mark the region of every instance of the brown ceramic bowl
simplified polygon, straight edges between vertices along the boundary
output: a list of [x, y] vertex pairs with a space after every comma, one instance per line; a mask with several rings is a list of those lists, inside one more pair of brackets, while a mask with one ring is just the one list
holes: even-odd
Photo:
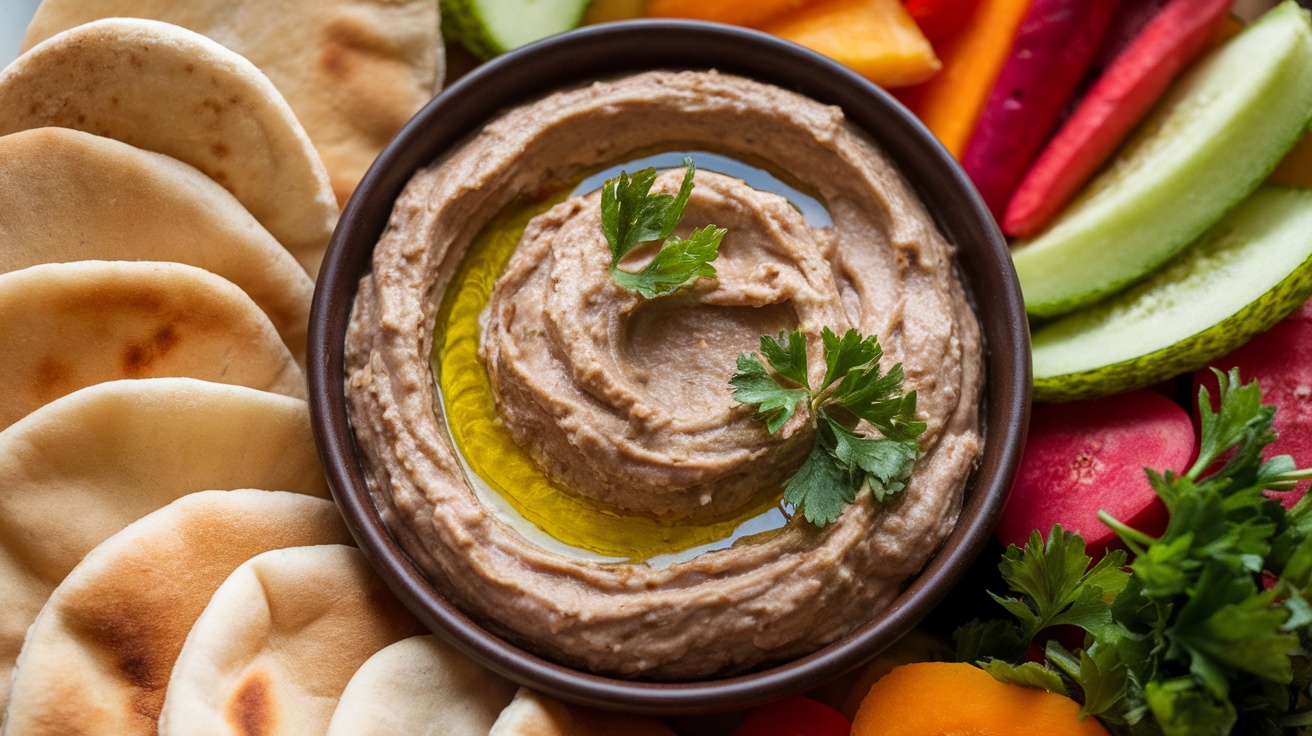
[[[612, 709], [666, 715], [732, 710], [807, 689], [861, 665], [913, 628], [954, 586], [987, 542], [1009, 490], [1027, 427], [1031, 377], [1028, 330], [1019, 288], [1004, 241], [965, 174], [920, 123], [886, 93], [840, 65], [800, 47], [753, 31], [720, 25], [675, 21], [635, 21], [583, 28], [510, 53], [476, 69], [425, 107], [384, 150], [346, 207], [319, 276], [310, 325], [308, 375], [314, 432], [332, 491], [359, 546], [398, 597], [430, 628], [469, 656], [510, 679], [564, 700]], [[980, 465], [968, 483], [960, 521], [939, 552], [893, 604], [841, 640], [802, 658], [733, 677], [680, 683], [623, 680], [568, 668], [534, 655], [494, 635], [444, 599], [390, 536], [369, 496], [348, 417], [344, 387], [344, 338], [359, 279], [371, 268], [371, 254], [399, 193], [412, 176], [502, 110], [592, 78], [660, 68], [716, 69], [771, 83], [842, 108], [849, 120], [873, 138], [899, 166], [958, 253], [959, 269], [978, 313], [986, 343], [985, 451]]]

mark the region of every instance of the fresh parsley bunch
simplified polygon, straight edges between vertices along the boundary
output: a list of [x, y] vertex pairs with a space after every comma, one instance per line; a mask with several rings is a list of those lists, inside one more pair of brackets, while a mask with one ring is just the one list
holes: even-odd
[[[760, 337], [760, 353], [769, 365], [768, 369], [756, 354], [739, 354], [736, 372], [730, 381], [735, 401], [756, 407], [757, 415], [766, 419], [770, 434], [777, 432], [804, 405], [816, 430], [816, 441], [806, 461], [785, 486], [783, 499], [819, 528], [838, 519], [865, 486], [880, 501], [902, 490], [920, 454], [918, 438], [927, 425], [915, 420], [916, 392], [902, 393], [904, 374], [900, 362], [884, 374], [878, 364], [883, 352], [876, 336], [862, 337], [854, 328], [840, 337], [825, 326], [822, 335], [826, 372], [818, 388], [811, 387], [808, 374], [806, 336], [800, 331]], [[870, 437], [859, 431], [858, 420], [864, 420], [883, 436]]]
[[[685, 240], [671, 234], [682, 218], [694, 185], [695, 166], [691, 159], [685, 159], [686, 172], [677, 195], [650, 192], [657, 176], [655, 168], [645, 169], [630, 176], [625, 171], [603, 183], [601, 199], [602, 229], [612, 255], [611, 274], [616, 284], [649, 299], [668, 294], [702, 277], [715, 278], [717, 271], [709, 264], [718, 257], [718, 249], [727, 230], [710, 225], [697, 229]], [[618, 265], [626, 255], [642, 245], [657, 240], [663, 240], [660, 250], [642, 271], [635, 273], [621, 270]]]
[[[1312, 615], [1312, 495], [1287, 512], [1265, 490], [1289, 490], [1312, 470], [1298, 470], [1287, 455], [1263, 461], [1262, 450], [1277, 437], [1271, 428], [1275, 407], [1262, 405], [1258, 384], [1241, 385], [1237, 370], [1219, 374], [1219, 411], [1213, 412], [1207, 388], [1200, 390], [1201, 443], [1199, 460], [1183, 475], [1147, 471], [1153, 487], [1171, 515], [1164, 535], [1155, 538], [1102, 514], [1135, 557], [1125, 572], [1126, 553], [1112, 552], [1090, 569], [1083, 539], [1056, 526], [1045, 543], [1036, 530], [1023, 551], [1011, 545], [1000, 567], [1006, 584], [1018, 597], [993, 596], [1017, 621], [974, 621], [955, 632], [959, 658], [980, 663], [997, 678], [1070, 694], [1083, 702], [1082, 715], [1097, 715], [1114, 733], [1135, 736], [1221, 736], [1232, 733], [1262, 736], [1312, 732], [1311, 663]], [[1047, 642], [1044, 663], [1019, 664], [1026, 648], [1044, 628], [1059, 624], [1077, 625], [1086, 632], [1084, 646], [1073, 654], [1056, 642]]]

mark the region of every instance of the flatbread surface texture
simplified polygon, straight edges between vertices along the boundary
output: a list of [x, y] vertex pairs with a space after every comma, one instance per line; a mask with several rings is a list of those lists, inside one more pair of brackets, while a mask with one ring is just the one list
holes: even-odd
[[98, 19], [113, 17], [142, 17], [172, 23], [203, 34], [253, 62], [283, 94], [325, 162], [338, 202], [343, 204], [389, 139], [437, 92], [445, 73], [438, 3], [431, 0], [186, 0], [43, 0], [24, 38], [24, 51], [58, 33]]
[[7, 701], [11, 668], [26, 632], [52, 591], [94, 547], [129, 524], [190, 492], [266, 487], [325, 498], [329, 495], [314, 445], [305, 401], [246, 388], [182, 378], [156, 378], [102, 383], [80, 390], [40, 408], [0, 433], [0, 589], [6, 592], [0, 599], [0, 703]]
[[338, 217], [338, 207], [321, 160], [290, 108], [265, 75], [246, 59], [201, 35], [174, 25], [145, 19], [115, 18], [91, 22], [55, 36], [36, 46], [0, 72], [0, 135], [47, 126], [71, 128], [115, 139], [146, 150], [165, 154], [197, 168], [229, 191], [314, 276]]
[[160, 736], [240, 736], [251, 733], [273, 736], [324, 733], [339, 699], [352, 675], [370, 656], [390, 644], [423, 632], [423, 628], [391, 595], [357, 549], [337, 545], [283, 549], [265, 553], [245, 562], [220, 586], [188, 636], [172, 672], [160, 720]]
[[405, 639], [387, 647], [370, 657], [352, 677], [341, 697], [328, 728], [327, 736], [391, 736], [398, 733], [413, 736], [486, 736], [501, 710], [508, 705], [517, 689], [516, 685], [475, 663], [435, 636], [430, 634]]
[[69, 734], [155, 735], [158, 717], [170, 671], [188, 633], [216, 589], [242, 562], [269, 550], [296, 546], [352, 543], [333, 502], [283, 491], [234, 490], [191, 493], [136, 521], [95, 548], [56, 589], [31, 628], [18, 662], [5, 732], [8, 736], [63, 736]]
[[102, 382], [132, 378], [185, 377], [249, 387], [302, 399], [306, 398], [305, 377], [268, 318], [250, 298], [231, 282], [195, 267], [169, 262], [86, 261], [39, 265], [0, 275], [0, 373], [6, 376], [0, 398], [0, 431], [38, 408], [73, 391]]
[[266, 313], [295, 358], [303, 364], [313, 281], [282, 246], [224, 189], [192, 167], [164, 155], [145, 151], [115, 140], [69, 129], [42, 128], [0, 137], [0, 274], [35, 265], [89, 260], [164, 261], [183, 263], [209, 271], [237, 285]]

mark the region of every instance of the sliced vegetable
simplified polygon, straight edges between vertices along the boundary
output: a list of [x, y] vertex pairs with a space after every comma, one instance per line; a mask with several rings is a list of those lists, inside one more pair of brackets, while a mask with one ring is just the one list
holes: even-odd
[[754, 708], [733, 732], [731, 736], [848, 736], [851, 727], [849, 721], [836, 710], [812, 699], [800, 696], [795, 696]]
[[954, 36], [969, 24], [981, 0], [906, 0], [905, 7], [930, 42], [936, 45]]
[[487, 59], [543, 38], [575, 28], [581, 21], [589, 0], [440, 0], [443, 30], [447, 37], [459, 40], [469, 51], [482, 58]]
[[645, 15], [646, 7], [646, 0], [592, 0], [587, 7], [583, 20], [583, 24], [592, 24], [617, 21], [638, 18]]
[[1063, 695], [1001, 682], [971, 663], [910, 663], [895, 669], [876, 683], [863, 701], [852, 727], [852, 736], [939, 736], [959, 734], [973, 736], [1107, 736], [1107, 731], [1093, 718], [1080, 721], [1078, 703]]
[[934, 75], [941, 67], [933, 48], [899, 0], [821, 0], [760, 25], [761, 30], [805, 46], [840, 62], [879, 85], [892, 88], [920, 83]]
[[1049, 317], [1069, 312], [1119, 290], [1165, 262], [1219, 220], [1265, 178], [1308, 126], [1312, 105], [1312, 19], [1294, 0], [1287, 0], [1201, 62], [1183, 78], [1107, 169], [1060, 215], [1051, 228], [1037, 238], [1017, 245], [1012, 254], [1029, 312], [1034, 316]]
[[1173, 401], [1154, 392], [1143, 390], [1090, 401], [1035, 406], [1015, 484], [995, 532], [1001, 543], [1024, 546], [1033, 529], [1047, 530], [1056, 525], [1080, 534], [1087, 542], [1089, 554], [1097, 559], [1117, 535], [1097, 518], [1101, 509], [1136, 528], [1157, 534], [1165, 529], [1165, 507], [1156, 496], [1142, 468], [1151, 467], [1181, 472], [1187, 468], [1195, 452], [1195, 431], [1190, 415]]
[[874, 684], [899, 666], [919, 662], [951, 660], [953, 650], [945, 641], [920, 629], [915, 629], [900, 639], [861, 669], [856, 681], [841, 706], [840, 712], [849, 719], [854, 718], [861, 703]]
[[740, 25], [756, 25], [810, 4], [814, 4], [815, 0], [647, 0], [647, 14], [651, 16], [686, 18]]
[[996, 219], [1001, 220], [1011, 194], [1058, 121], [1060, 115], [1082, 79], [1108, 27], [1120, 0], [1034, 0], [983, 112], [961, 162]]
[[1273, 183], [1312, 189], [1312, 134], [1305, 134], [1302, 140], [1284, 158], [1271, 176], [1270, 181]]
[[928, 82], [900, 92], [898, 97], [929, 129], [954, 157], [960, 158], [963, 153], [1010, 50], [1012, 43], [1032, 0], [982, 0], [967, 30], [936, 47], [943, 69]]
[[[1217, 380], [1211, 368], [1227, 371], [1236, 367], [1246, 379], [1256, 380], [1262, 386], [1263, 400], [1277, 408], [1272, 427], [1279, 437], [1263, 452], [1266, 459], [1281, 455], [1290, 455], [1298, 467], [1312, 467], [1312, 322], [1307, 321], [1307, 314], [1296, 312], [1230, 354], [1211, 363], [1209, 368], [1195, 372], [1194, 391], [1205, 385], [1212, 396], [1217, 396]], [[1295, 490], [1272, 495], [1289, 509], [1305, 495], [1309, 485], [1306, 481], [1298, 484]]]
[[1031, 166], [1011, 198], [1001, 222], [1005, 233], [1014, 237], [1032, 237], [1042, 231], [1081, 186], [1091, 178], [1140, 121], [1184, 67], [1205, 49], [1217, 25], [1227, 14], [1231, 0], [1172, 0], [1144, 29], [1142, 33], [1113, 61]]
[[1110, 394], [1148, 385], [1198, 367], [1246, 342], [1301, 304], [1312, 291], [1312, 191], [1270, 186], [1261, 188], [1203, 238], [1142, 284], [1099, 304], [1037, 329], [1032, 337], [1035, 399], [1053, 401]]

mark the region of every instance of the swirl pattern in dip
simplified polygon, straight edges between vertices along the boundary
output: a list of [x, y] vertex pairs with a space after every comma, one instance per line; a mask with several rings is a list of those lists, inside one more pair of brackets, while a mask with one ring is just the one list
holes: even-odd
[[[772, 86], [713, 72], [652, 72], [556, 93], [505, 113], [443, 159], [417, 174], [400, 197], [359, 291], [347, 340], [348, 393], [352, 419], [377, 505], [399, 542], [448, 597], [498, 632], [549, 658], [602, 673], [665, 679], [706, 678], [804, 654], [842, 636], [888, 604], [929, 559], [957, 520], [964, 484], [980, 452], [979, 409], [982, 363], [979, 329], [953, 266], [950, 249], [905, 182], [874, 144], [844, 121], [841, 111]], [[581, 175], [649, 150], [693, 147], [767, 162], [816, 194], [832, 217], [832, 227], [812, 227], [783, 199], [723, 176], [701, 171], [683, 227], [713, 223], [729, 229], [716, 264], [719, 276], [650, 302], [613, 286], [595, 195], [569, 199], [531, 222], [492, 294], [480, 345], [504, 425], [549, 475], [596, 503], [630, 513], [684, 521], [714, 517], [776, 492], [811, 446], [807, 418], [799, 414], [774, 437], [729, 395], [736, 353], [754, 348], [757, 335], [800, 327], [817, 349], [821, 327], [880, 335], [887, 363], [902, 362], [927, 430], [920, 440], [925, 453], [903, 494], [881, 506], [864, 493], [839, 521], [819, 530], [797, 518], [777, 534], [661, 568], [639, 563], [598, 563], [551, 552], [529, 541], [485, 508], [471, 489], [447, 433], [428, 362], [438, 307], [464, 254], [486, 224], [513, 203], [564, 189]], [[812, 374], [823, 372], [818, 350], [812, 350]], [[657, 186], [672, 191], [678, 181], [662, 177]]]

